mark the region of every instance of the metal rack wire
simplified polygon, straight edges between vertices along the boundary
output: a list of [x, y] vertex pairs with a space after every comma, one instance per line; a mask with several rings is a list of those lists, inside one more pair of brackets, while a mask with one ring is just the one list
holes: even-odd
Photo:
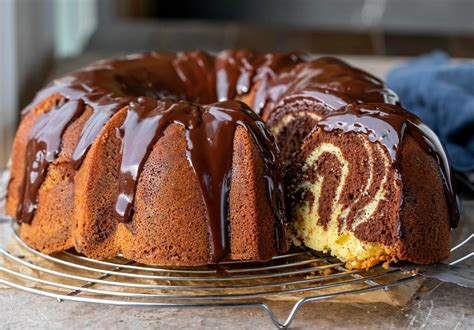
[[[4, 245], [0, 247], [0, 284], [62, 301], [70, 301], [127, 306], [171, 308], [212, 307], [257, 307], [266, 311], [277, 328], [286, 328], [290, 326], [302, 306], [306, 303], [377, 290], [387, 290], [392, 287], [415, 280], [419, 275], [394, 268], [375, 267], [369, 270], [347, 270], [336, 258], [307, 251], [301, 251], [277, 256], [267, 263], [256, 263], [240, 261], [228, 262], [219, 265], [195, 268], [157, 267], [142, 265], [120, 257], [105, 261], [94, 260], [71, 252], [65, 252], [52, 256], [43, 254], [27, 246], [18, 236], [15, 225], [9, 218], [0, 218], [0, 227], [7, 227], [16, 242], [14, 250]], [[280, 321], [269, 306], [269, 297], [290, 295], [299, 297], [284, 321]], [[454, 248], [458, 251], [474, 238], [472, 236]], [[450, 263], [456, 263], [468, 255], [463, 255]]]

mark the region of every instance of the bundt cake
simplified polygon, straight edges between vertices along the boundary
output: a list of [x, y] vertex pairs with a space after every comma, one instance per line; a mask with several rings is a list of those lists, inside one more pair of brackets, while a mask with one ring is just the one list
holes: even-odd
[[54, 81], [42, 90], [25, 110], [13, 145], [11, 177], [8, 189], [7, 213], [18, 220], [20, 235], [27, 244], [47, 254], [72, 248], [89, 257], [101, 259], [120, 255], [147, 264], [194, 266], [229, 260], [264, 261], [288, 249], [287, 232], [294, 243], [330, 253], [346, 262], [349, 267], [367, 267], [381, 261], [404, 260], [425, 263], [441, 260], [448, 255], [450, 225], [455, 227], [458, 216], [447, 158], [436, 136], [414, 116], [400, 108], [397, 97], [376, 78], [333, 58], [316, 59], [308, 55], [295, 53], [263, 54], [245, 50], [228, 50], [213, 56], [201, 51], [176, 53], [152, 53], [99, 62]]

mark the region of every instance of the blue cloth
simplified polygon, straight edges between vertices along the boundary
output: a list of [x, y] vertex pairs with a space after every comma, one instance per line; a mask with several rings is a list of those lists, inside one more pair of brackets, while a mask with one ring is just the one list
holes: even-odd
[[447, 55], [441, 52], [434, 52], [394, 68], [387, 76], [387, 85], [399, 95], [401, 103], [404, 107], [418, 116], [435, 131], [445, 146], [452, 161], [453, 166], [457, 171], [466, 172], [474, 172], [474, 62], [466, 63], [452, 63]]

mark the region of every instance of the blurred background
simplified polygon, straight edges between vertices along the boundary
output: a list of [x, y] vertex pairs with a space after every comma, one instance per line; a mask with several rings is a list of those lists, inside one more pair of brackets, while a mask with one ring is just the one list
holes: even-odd
[[474, 57], [474, 0], [276, 0], [203, 0], [199, 1], [171, 0], [0, 0], [0, 76], [2, 80], [0, 91], [0, 166], [8, 159], [11, 142], [19, 117], [19, 112], [31, 99], [38, 88], [53, 76], [74, 69], [99, 58], [140, 51], [163, 50], [175, 51], [199, 48], [213, 52], [226, 48], [249, 48], [262, 51], [305, 51], [320, 54], [337, 54], [382, 77], [390, 64], [399, 61], [400, 57], [412, 56], [438, 49], [443, 50], [454, 57], [467, 58]]

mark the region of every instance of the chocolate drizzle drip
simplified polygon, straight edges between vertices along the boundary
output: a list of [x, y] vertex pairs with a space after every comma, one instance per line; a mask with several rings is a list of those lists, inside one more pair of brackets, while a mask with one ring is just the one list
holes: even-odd
[[125, 100], [112, 100], [105, 97], [100, 97], [96, 100], [90, 97], [89, 98], [87, 104], [92, 105], [93, 112], [82, 129], [78, 143], [72, 155], [72, 164], [75, 170], [78, 170], [82, 162], [86, 155], [88, 150], [96, 139], [102, 129], [115, 112], [123, 108], [126, 104]]
[[69, 124], [83, 112], [83, 101], [77, 101], [66, 102], [61, 100], [49, 111], [43, 114], [35, 123], [30, 132], [26, 152], [26, 164], [25, 169], [24, 182], [20, 189], [20, 200], [18, 204], [17, 213], [17, 218], [20, 223], [30, 223], [37, 207], [37, 194], [46, 176], [49, 164], [53, 162], [59, 154], [61, 147], [61, 138], [64, 131]]
[[318, 123], [317, 127], [321, 127], [326, 131], [341, 130], [345, 133], [350, 132], [355, 132], [367, 134], [371, 142], [377, 142], [384, 146], [389, 154], [395, 167], [398, 167], [398, 162], [400, 161], [401, 145], [406, 134], [412, 136], [425, 151], [433, 156], [437, 162], [441, 171], [450, 218], [450, 224], [452, 228], [457, 227], [459, 220], [459, 211], [457, 207], [456, 195], [453, 188], [454, 175], [444, 149], [438, 138], [432, 130], [421, 122], [419, 118], [396, 105], [381, 103], [367, 103], [358, 105], [351, 104], [339, 111], [327, 114]]
[[[125, 121], [118, 131], [122, 141], [122, 157], [119, 178], [119, 193], [116, 205], [116, 212], [123, 223], [129, 221], [133, 214], [133, 203], [139, 175], [152, 148], [170, 124], [178, 124], [186, 128], [186, 151], [189, 162], [199, 181], [207, 211], [209, 231], [212, 242], [211, 247], [211, 262], [218, 262], [230, 252], [228, 226], [229, 228], [229, 211], [228, 198], [231, 184], [233, 144], [235, 131], [238, 125], [244, 127], [251, 136], [264, 162], [264, 172], [268, 196], [271, 200], [278, 219], [283, 219], [283, 204], [281, 203], [282, 189], [277, 170], [277, 153], [275, 141], [261, 119], [244, 104], [236, 101], [228, 101], [212, 104], [202, 107], [183, 101], [177, 102], [166, 102], [140, 98], [137, 103], [131, 103]], [[281, 243], [279, 239], [283, 234], [281, 229], [284, 223], [280, 223], [276, 242]]]

